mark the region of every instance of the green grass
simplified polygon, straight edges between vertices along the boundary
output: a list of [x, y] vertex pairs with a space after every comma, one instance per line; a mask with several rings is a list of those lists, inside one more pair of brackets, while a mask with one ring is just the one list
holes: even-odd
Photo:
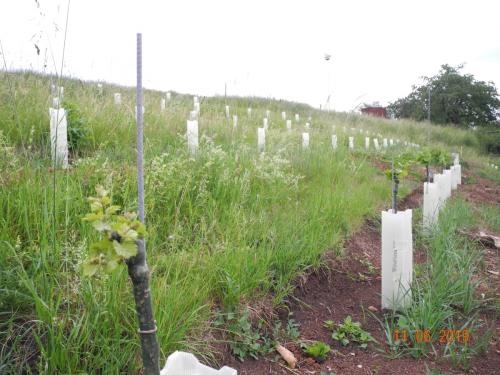
[[[185, 121], [192, 106], [192, 97], [174, 93], [166, 111], [160, 112], [160, 92], [145, 91], [145, 164], [147, 245], [148, 259], [152, 272], [151, 284], [159, 339], [163, 357], [177, 349], [188, 349], [207, 357], [212, 352], [204, 337], [216, 305], [230, 311], [270, 292], [278, 304], [292, 291], [292, 281], [304, 271], [319, 264], [321, 253], [330, 248], [341, 254], [343, 238], [357, 228], [376, 208], [387, 207], [390, 199], [390, 185], [370, 161], [379, 158], [372, 152], [358, 151], [364, 143], [364, 135], [356, 134], [357, 152], [346, 152], [347, 135], [341, 128], [362, 128], [373, 133], [424, 143], [428, 132], [441, 145], [451, 145], [454, 151], [471, 136], [468, 132], [407, 122], [379, 120], [348, 114], [328, 114], [300, 104], [255, 98], [227, 98], [232, 113], [239, 114], [239, 129], [232, 130], [232, 119], [224, 118], [224, 98], [201, 98], [200, 151], [196, 160], [188, 158], [185, 136]], [[97, 236], [81, 218], [88, 210], [87, 197], [93, 195], [95, 186], [101, 184], [111, 191], [114, 202], [127, 210], [136, 210], [134, 89], [105, 85], [101, 95], [94, 84], [64, 79], [65, 101], [78, 111], [84, 131], [72, 156], [72, 167], [66, 171], [51, 171], [48, 128], [49, 78], [30, 73], [0, 73], [0, 97], [5, 106], [0, 107], [0, 169], [5, 172], [0, 177], [0, 371], [38, 371], [44, 373], [137, 373], [140, 363], [133, 299], [125, 269], [96, 280], [82, 277], [81, 266], [89, 245]], [[256, 127], [260, 126], [266, 109], [272, 110], [265, 154], [256, 151]], [[300, 134], [308, 114], [312, 117], [310, 149], [302, 151]], [[303, 121], [288, 133], [280, 116], [283, 109], [290, 116], [299, 112]], [[463, 149], [464, 157], [482, 163], [471, 140]], [[331, 124], [336, 126], [340, 148], [336, 153], [330, 149]], [[122, 91], [123, 106], [114, 106], [112, 93]], [[252, 118], [246, 116], [247, 106], [253, 107]], [[410, 184], [403, 182], [402, 192], [409, 192]]]
[[[470, 367], [470, 360], [473, 355], [483, 353], [488, 344], [489, 333], [484, 334], [484, 323], [478, 318], [478, 314], [484, 303], [478, 299], [476, 290], [480, 282], [478, 267], [483, 254], [475, 243], [460, 233], [465, 229], [475, 227], [477, 220], [470, 204], [460, 199], [451, 200], [440, 215], [440, 221], [429, 236], [418, 232], [418, 240], [427, 251], [427, 262], [420, 267], [412, 287], [413, 303], [403, 311], [387, 315], [384, 324], [389, 343], [395, 356], [408, 353], [416, 358], [431, 356], [449, 358], [453, 364], [466, 370]], [[462, 330], [467, 329], [472, 339], [468, 343], [450, 342], [439, 342], [445, 329]], [[429, 337], [428, 343], [416, 334], [419, 330], [424, 332], [428, 329]], [[396, 328], [398, 332], [399, 342], [394, 341]], [[402, 337], [403, 329], [406, 333], [406, 342]]]

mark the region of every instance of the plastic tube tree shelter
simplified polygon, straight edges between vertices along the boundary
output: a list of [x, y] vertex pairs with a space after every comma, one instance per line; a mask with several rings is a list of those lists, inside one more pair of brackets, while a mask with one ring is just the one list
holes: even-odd
[[403, 156], [401, 156], [395, 160], [393, 158], [391, 169], [386, 170], [386, 176], [391, 179], [393, 185], [392, 194], [392, 209], [382, 212], [382, 238], [381, 242], [382, 262], [381, 305], [383, 309], [391, 309], [396, 310], [406, 307], [411, 301], [411, 296], [410, 292], [412, 276], [413, 259], [412, 236], [412, 210], [408, 209], [404, 211], [397, 212], [397, 196], [400, 179], [407, 175], [407, 168], [409, 164], [409, 160]]

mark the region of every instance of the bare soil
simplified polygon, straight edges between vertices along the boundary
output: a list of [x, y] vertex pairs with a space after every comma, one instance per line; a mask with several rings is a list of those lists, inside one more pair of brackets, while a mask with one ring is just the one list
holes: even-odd
[[[379, 322], [368, 312], [368, 308], [375, 311], [375, 315], [381, 318], [380, 293], [381, 286], [380, 273], [380, 223], [372, 220], [365, 222], [361, 229], [345, 241], [345, 256], [341, 259], [335, 258], [332, 253], [326, 252], [325, 259], [328, 266], [316, 271], [297, 281], [297, 286], [287, 306], [300, 326], [301, 340], [320, 340], [329, 344], [332, 349], [326, 361], [320, 364], [305, 356], [299, 347], [292, 343], [282, 343], [296, 355], [298, 363], [295, 369], [289, 369], [278, 355], [272, 354], [262, 359], [239, 361], [233, 357], [227, 348], [222, 355], [221, 362], [238, 370], [238, 375], [275, 374], [324, 374], [329, 375], [331, 370], [335, 375], [382, 374], [427, 374], [430, 369], [439, 369], [442, 373], [461, 374], [465, 372], [455, 368], [448, 362], [437, 362], [430, 358], [418, 360], [411, 357], [392, 359], [388, 358], [386, 353], [377, 350], [376, 344], [372, 344], [365, 350], [352, 345], [343, 347], [331, 338], [329, 330], [322, 325], [325, 320], [340, 322], [349, 314], [384, 347], [386, 341]], [[477, 176], [465, 180], [470, 182], [459, 186], [458, 195], [475, 203], [500, 203], [500, 187], [493, 182]], [[498, 318], [484, 316], [493, 320], [496, 330], [490, 348], [486, 356], [473, 359], [469, 374], [478, 374], [491, 375], [500, 373], [500, 347], [497, 339], [500, 325]], [[414, 191], [401, 201], [399, 209], [414, 208], [422, 204], [422, 186]], [[498, 264], [498, 252], [491, 250], [485, 253], [484, 261], [486, 265], [484, 271], [493, 267], [492, 262]], [[425, 261], [425, 255], [417, 250], [415, 254], [415, 262], [420, 263]], [[489, 290], [498, 288], [498, 283], [490, 279], [485, 287]], [[281, 312], [282, 319], [286, 318], [288, 312]], [[487, 273], [488, 277], [495, 276]]]

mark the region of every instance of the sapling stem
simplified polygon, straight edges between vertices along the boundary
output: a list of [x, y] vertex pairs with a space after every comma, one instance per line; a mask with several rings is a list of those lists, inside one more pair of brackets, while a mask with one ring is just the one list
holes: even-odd
[[399, 180], [395, 172], [394, 164], [394, 160], [392, 160], [392, 188], [392, 205], [393, 213], [397, 213], [397, 197]]

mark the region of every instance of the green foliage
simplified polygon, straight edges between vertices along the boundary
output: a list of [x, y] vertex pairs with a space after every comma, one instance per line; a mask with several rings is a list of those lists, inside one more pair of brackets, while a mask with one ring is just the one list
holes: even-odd
[[441, 148], [434, 148], [431, 152], [432, 159], [431, 160], [432, 164], [445, 168], [451, 164], [452, 160], [450, 153], [446, 151]]
[[[402, 179], [408, 175], [410, 166], [414, 163], [414, 156], [410, 153], [402, 153], [393, 158], [394, 164], [394, 180], [398, 183]], [[391, 167], [385, 170], [385, 175], [389, 180], [393, 180], [392, 164]]]
[[144, 237], [146, 233], [144, 225], [138, 220], [136, 214], [128, 212], [121, 215], [118, 214], [120, 207], [112, 204], [107, 191], [101, 186], [96, 186], [97, 197], [89, 197], [91, 212], [86, 215], [83, 220], [91, 223], [94, 229], [100, 233], [101, 239], [95, 242], [90, 245], [89, 254], [83, 265], [84, 274], [88, 276], [92, 276], [99, 272], [109, 273], [115, 270], [119, 264], [136, 255], [137, 251], [136, 241]]
[[477, 137], [481, 150], [485, 153], [500, 155], [500, 125], [493, 125], [491, 126], [485, 126], [477, 129], [476, 131]]
[[442, 124], [455, 124], [464, 127], [493, 124], [498, 124], [496, 112], [500, 106], [497, 90], [493, 83], [476, 80], [472, 75], [459, 73], [463, 66], [453, 67], [443, 64], [439, 73], [432, 77], [424, 77], [425, 84], [413, 87], [413, 91], [409, 95], [390, 104], [388, 110], [395, 118], [410, 118], [420, 121], [427, 119], [429, 106], [429, 90], [431, 94], [430, 108], [431, 112], [431, 122]]
[[232, 352], [240, 361], [243, 361], [249, 357], [256, 359], [261, 355], [269, 353], [274, 346], [274, 341], [269, 338], [263, 331], [262, 322], [259, 322], [258, 327], [254, 328], [249, 318], [249, 310], [245, 309], [241, 314], [232, 313], [223, 314], [219, 314], [215, 323], [216, 326], [221, 326], [225, 325], [230, 336], [229, 345]]
[[327, 355], [331, 350], [330, 346], [323, 342], [319, 341], [318, 341], [313, 344], [305, 347], [304, 352], [315, 359], [316, 361], [321, 362], [325, 360]]
[[68, 138], [68, 148], [70, 152], [75, 153], [82, 150], [85, 144], [88, 131], [86, 125], [86, 121], [76, 105], [66, 100], [62, 103], [66, 111], [67, 126]]
[[342, 324], [334, 325], [337, 327], [333, 329], [332, 337], [333, 339], [340, 342], [343, 346], [347, 346], [351, 341], [358, 343], [361, 348], [366, 349], [369, 342], [373, 341], [372, 336], [361, 328], [361, 324], [358, 322], [353, 322], [351, 316], [347, 316]]

